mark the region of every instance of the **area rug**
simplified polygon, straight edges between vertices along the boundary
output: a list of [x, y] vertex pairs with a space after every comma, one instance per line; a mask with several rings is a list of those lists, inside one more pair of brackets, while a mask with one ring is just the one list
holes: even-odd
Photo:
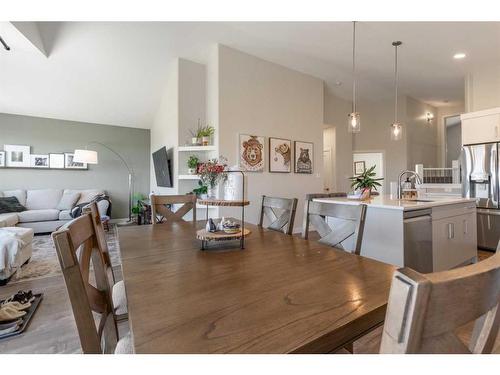
[[[9, 284], [23, 281], [49, 277], [56, 275], [61, 274], [61, 270], [54, 245], [50, 235], [35, 235], [32, 245], [33, 245], [33, 252], [30, 261], [19, 270], [16, 275], [13, 276]], [[111, 262], [114, 267], [121, 264], [119, 249], [119, 246], [116, 234], [116, 229], [114, 225], [110, 225], [110, 228], [106, 235]]]

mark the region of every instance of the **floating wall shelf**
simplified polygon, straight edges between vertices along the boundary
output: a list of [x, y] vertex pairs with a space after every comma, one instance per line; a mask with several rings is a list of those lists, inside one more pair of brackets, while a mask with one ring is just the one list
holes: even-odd
[[216, 151], [216, 147], [215, 145], [211, 145], [209, 146], [179, 146], [178, 149], [179, 152], [185, 152], [204, 151]]

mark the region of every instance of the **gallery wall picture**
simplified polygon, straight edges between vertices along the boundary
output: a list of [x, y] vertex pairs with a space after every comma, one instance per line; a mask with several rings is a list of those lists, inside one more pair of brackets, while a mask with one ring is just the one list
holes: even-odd
[[50, 154], [49, 155], [49, 167], [52, 169], [64, 169], [65, 163], [65, 159], [64, 154], [60, 154], [52, 153]]
[[292, 144], [291, 140], [269, 137], [269, 172], [280, 173], [291, 173], [291, 166]]
[[365, 171], [365, 161], [355, 161], [354, 164], [354, 175], [357, 176], [363, 174]]
[[0, 151], [0, 168], [5, 167], [5, 159], [6, 155], [5, 151]]
[[6, 154], [6, 166], [9, 167], [26, 167], [26, 168], [30, 167], [31, 160], [30, 159], [30, 146], [20, 145], [4, 145], [4, 149]]
[[249, 135], [243, 134], [239, 134], [239, 166], [242, 171], [255, 172], [263, 172], [264, 170], [265, 159], [264, 146], [264, 137], [260, 136]]
[[49, 168], [49, 155], [47, 154], [31, 154], [31, 162], [30, 166], [33, 168]]
[[294, 157], [295, 173], [312, 174], [313, 172], [314, 158], [314, 154], [313, 143], [309, 142], [295, 141], [294, 144]]
[[75, 162], [73, 161], [74, 155], [74, 153], [66, 153], [64, 154], [65, 160], [65, 166], [63, 166], [67, 169], [88, 169], [87, 164], [88, 163]]

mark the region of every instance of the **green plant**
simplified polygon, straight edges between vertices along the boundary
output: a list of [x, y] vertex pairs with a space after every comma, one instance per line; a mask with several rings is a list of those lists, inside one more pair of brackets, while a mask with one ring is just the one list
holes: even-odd
[[202, 136], [200, 135], [203, 131], [203, 128], [200, 123], [200, 121], [198, 118], [198, 125], [196, 129], [197, 130], [194, 130], [190, 129], [189, 131], [192, 137], [195, 138], [199, 138]]
[[134, 193], [132, 196], [132, 202], [136, 203], [133, 205], [131, 210], [133, 214], [137, 215], [138, 214], [141, 212], [141, 206], [139, 205], [139, 201], [147, 198], [144, 194], [140, 193]]
[[374, 178], [376, 174], [375, 169], [377, 165], [373, 165], [373, 166], [367, 169], [361, 174], [357, 176], [352, 177], [348, 178], [352, 181], [351, 186], [355, 190], [359, 190], [372, 189], [377, 190], [377, 186], [382, 186], [378, 181], [383, 180], [383, 178]]
[[198, 137], [208, 137], [212, 136], [215, 132], [215, 128], [209, 125], [207, 125], [198, 129]]
[[192, 192], [198, 196], [199, 196], [203, 194], [207, 194], [208, 190], [208, 187], [200, 181], [198, 181], [198, 183], [199, 187], [194, 189], [193, 190]]
[[188, 168], [193, 169], [197, 169], [197, 167], [199, 163], [199, 159], [197, 156], [193, 155], [191, 155], [188, 160], [187, 163]]

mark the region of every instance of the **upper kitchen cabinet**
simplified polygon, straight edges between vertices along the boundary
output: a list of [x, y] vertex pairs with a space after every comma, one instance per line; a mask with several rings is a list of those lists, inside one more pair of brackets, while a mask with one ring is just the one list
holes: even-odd
[[500, 141], [500, 108], [494, 108], [486, 110], [461, 114], [462, 142], [463, 145], [476, 144]]

